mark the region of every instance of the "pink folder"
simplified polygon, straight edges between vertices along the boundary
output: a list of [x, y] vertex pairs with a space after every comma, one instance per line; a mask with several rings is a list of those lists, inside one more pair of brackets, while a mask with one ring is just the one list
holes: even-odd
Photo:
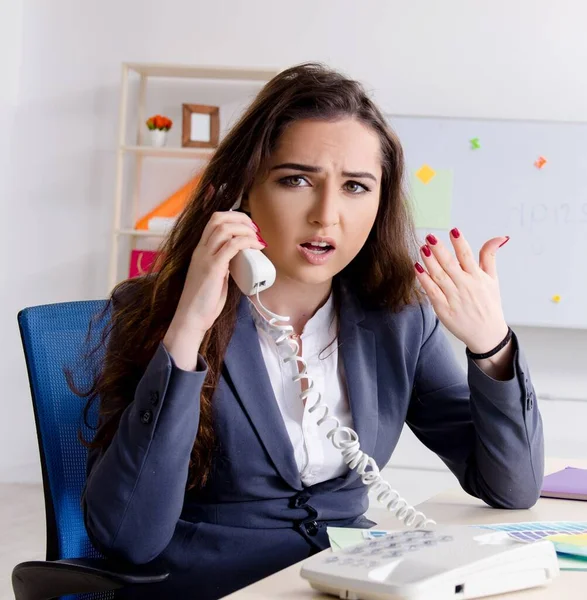
[[541, 493], [542, 497], [583, 500], [587, 500], [587, 469], [582, 469], [569, 467], [544, 477]]
[[157, 257], [158, 252], [156, 251], [133, 249], [131, 253], [129, 269], [129, 278], [145, 275]]

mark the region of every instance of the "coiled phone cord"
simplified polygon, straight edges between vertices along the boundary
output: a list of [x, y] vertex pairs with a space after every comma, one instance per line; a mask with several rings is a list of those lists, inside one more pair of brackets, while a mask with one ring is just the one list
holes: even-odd
[[[412, 506], [386, 481], [382, 478], [375, 460], [361, 450], [358, 434], [351, 428], [342, 426], [337, 418], [329, 414], [328, 406], [323, 401], [321, 392], [316, 392], [318, 397], [314, 404], [309, 409], [310, 413], [322, 410], [322, 416], [317, 422], [319, 426], [328, 421], [332, 422], [333, 428], [326, 434], [335, 447], [341, 452], [344, 460], [350, 469], [356, 470], [364, 484], [377, 495], [377, 500], [383, 504], [401, 522], [410, 527], [418, 528], [436, 524], [433, 520], [427, 518], [422, 512], [418, 511]], [[294, 330], [292, 326], [275, 324], [279, 321], [290, 321], [290, 316], [282, 316], [272, 312], [263, 305], [259, 297], [260, 289], [257, 287], [256, 296], [258, 304], [269, 317], [269, 325], [282, 334], [276, 340], [277, 347], [287, 347], [290, 353], [283, 359], [285, 364], [294, 361], [301, 363], [300, 373], [291, 379], [295, 382], [306, 379], [309, 387], [300, 394], [300, 399], [304, 402], [313, 391], [314, 385], [313, 379], [307, 373], [307, 363], [299, 354], [299, 343], [291, 337]]]

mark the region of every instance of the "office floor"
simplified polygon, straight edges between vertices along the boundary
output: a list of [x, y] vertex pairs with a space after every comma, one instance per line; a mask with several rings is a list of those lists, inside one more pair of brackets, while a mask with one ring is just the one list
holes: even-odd
[[44, 530], [45, 524], [42, 488], [40, 484], [5, 484], [0, 484], [0, 530], [1, 534], [0, 555], [0, 600], [6, 600], [13, 599], [11, 580], [11, 573], [13, 568], [17, 563], [29, 560], [43, 560], [45, 549], [45, 535]]

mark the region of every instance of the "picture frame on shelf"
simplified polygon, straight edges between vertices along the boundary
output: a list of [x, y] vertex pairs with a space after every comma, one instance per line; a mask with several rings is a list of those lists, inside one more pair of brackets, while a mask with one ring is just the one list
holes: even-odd
[[220, 128], [219, 117], [219, 107], [215, 106], [192, 104], [182, 104], [182, 147], [195, 148], [217, 148], [219, 141]]

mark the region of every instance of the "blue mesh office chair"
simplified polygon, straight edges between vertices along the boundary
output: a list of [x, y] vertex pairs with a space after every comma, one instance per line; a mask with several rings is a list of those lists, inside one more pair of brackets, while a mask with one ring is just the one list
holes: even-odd
[[[19, 564], [13, 569], [12, 582], [16, 600], [46, 600], [69, 594], [85, 594], [81, 596], [65, 596], [70, 600], [77, 598], [104, 600], [114, 597], [113, 590], [129, 585], [152, 584], [165, 580], [169, 575], [162, 571], [155, 572], [152, 566], [132, 566], [104, 559], [91, 543], [85, 529], [80, 499], [85, 481], [86, 448], [77, 440], [80, 426], [86, 439], [91, 439], [92, 431], [83, 425], [83, 409], [85, 400], [72, 393], [66, 382], [64, 367], [76, 368], [87, 348], [86, 343], [91, 319], [102, 313], [107, 301], [81, 301], [26, 308], [19, 313], [18, 320], [27, 367], [36, 425], [43, 479], [47, 531], [46, 561], [32, 561]], [[105, 321], [93, 328], [92, 341], [97, 341]], [[96, 406], [90, 420], [96, 423], [97, 411]], [[76, 384], [85, 384], [76, 375]], [[102, 357], [96, 354], [97, 366]], [[93, 373], [86, 373], [87, 382]]]

